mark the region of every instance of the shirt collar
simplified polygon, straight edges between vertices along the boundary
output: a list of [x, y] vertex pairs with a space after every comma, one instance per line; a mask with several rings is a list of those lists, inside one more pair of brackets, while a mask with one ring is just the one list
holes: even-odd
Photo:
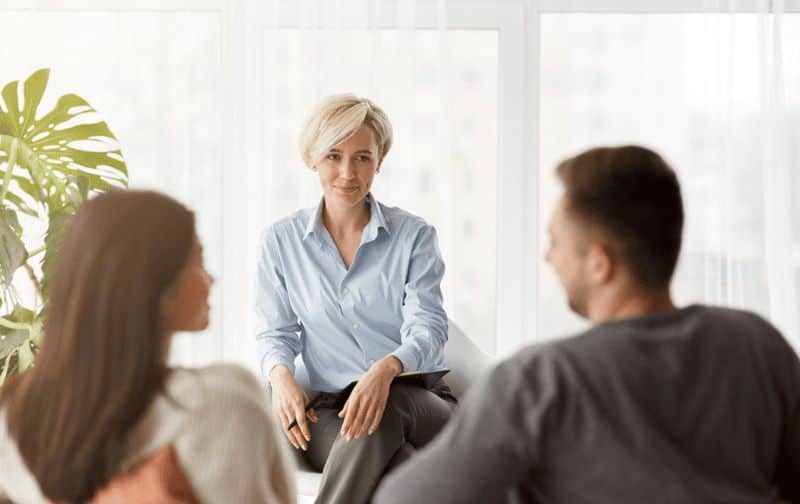
[[320, 231], [324, 228], [323, 215], [322, 213], [324, 208], [324, 197], [323, 197], [313, 213], [311, 215], [307, 223], [303, 239], [304, 241], [309, 235], [314, 234], [318, 237], [321, 236]]
[[380, 229], [384, 229], [388, 235], [391, 233], [387, 224], [379, 202], [369, 193], [366, 198], [370, 206], [370, 220], [364, 231], [364, 235], [362, 238], [362, 244], [377, 238]]
[[[370, 207], [370, 219], [364, 230], [364, 235], [362, 238], [362, 243], [374, 240], [377, 236], [380, 229], [384, 229], [388, 234], [390, 231], [379, 203], [370, 192], [366, 195], [366, 200]], [[304, 241], [309, 235], [314, 234], [319, 240], [323, 236], [322, 231], [324, 227], [323, 213], [324, 209], [324, 196], [308, 220], [303, 238]]]

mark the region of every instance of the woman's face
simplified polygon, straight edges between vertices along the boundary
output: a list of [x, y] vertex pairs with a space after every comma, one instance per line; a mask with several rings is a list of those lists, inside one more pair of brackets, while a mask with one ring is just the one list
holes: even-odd
[[374, 176], [378, 170], [381, 162], [378, 158], [378, 149], [373, 132], [367, 125], [362, 125], [350, 138], [330, 149], [314, 168], [318, 172], [327, 205], [339, 208], [347, 208], [355, 206], [361, 202], [370, 190]]
[[198, 331], [206, 329], [209, 323], [209, 305], [208, 300], [210, 288], [214, 281], [212, 276], [205, 270], [203, 256], [203, 249], [196, 235], [191, 253], [187, 262], [176, 281], [167, 292], [162, 303], [162, 311], [168, 332], [193, 331]]

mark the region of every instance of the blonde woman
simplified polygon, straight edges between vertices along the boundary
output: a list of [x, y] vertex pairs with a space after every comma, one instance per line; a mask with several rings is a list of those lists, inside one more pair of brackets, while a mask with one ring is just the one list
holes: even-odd
[[[349, 95], [334, 95], [322, 101], [313, 112], [301, 134], [300, 148], [305, 164], [317, 173], [324, 196], [317, 206], [297, 212], [269, 226], [261, 235], [256, 297], [257, 337], [262, 370], [272, 386], [274, 405], [287, 438], [296, 449], [301, 449], [312, 466], [324, 472], [317, 502], [358, 504], [368, 502], [383, 474], [432, 439], [449, 418], [456, 400], [442, 380], [430, 390], [391, 382], [401, 372], [434, 370], [444, 367], [443, 349], [447, 339], [447, 317], [443, 308], [440, 286], [444, 271], [435, 229], [422, 219], [403, 210], [382, 205], [371, 193], [372, 183], [392, 145], [392, 127], [385, 113], [369, 100]], [[301, 353], [314, 390], [322, 391], [319, 405], [305, 413], [308, 397], [294, 379], [294, 360]], [[347, 398], [340, 392], [352, 381], [358, 381]]]

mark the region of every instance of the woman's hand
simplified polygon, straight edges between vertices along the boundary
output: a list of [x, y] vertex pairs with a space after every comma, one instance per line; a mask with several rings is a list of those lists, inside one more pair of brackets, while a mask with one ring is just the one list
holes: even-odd
[[340, 433], [349, 441], [354, 438], [360, 438], [365, 432], [370, 436], [377, 430], [383, 415], [387, 403], [392, 379], [403, 371], [402, 363], [395, 357], [390, 355], [377, 362], [363, 375], [354, 388], [343, 408], [338, 414], [339, 418], [345, 418]]
[[[307, 423], [306, 418], [316, 423], [318, 419], [313, 409], [305, 413], [305, 406], [309, 403], [309, 398], [296, 381], [286, 366], [278, 365], [271, 370], [269, 377], [272, 390], [272, 406], [279, 418], [284, 433], [294, 447], [306, 451], [311, 437], [310, 430]], [[296, 426], [289, 430], [289, 425], [296, 420]]]

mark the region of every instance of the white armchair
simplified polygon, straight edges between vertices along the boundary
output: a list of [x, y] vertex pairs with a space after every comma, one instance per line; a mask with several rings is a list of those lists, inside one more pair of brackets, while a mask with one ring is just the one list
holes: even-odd
[[[451, 371], [445, 378], [455, 396], [459, 398], [463, 396], [469, 385], [491, 365], [491, 358], [478, 348], [472, 340], [450, 319], [448, 342], [445, 346], [445, 363]], [[312, 503], [317, 494], [322, 474], [314, 471], [298, 451], [297, 459], [298, 471], [296, 477], [296, 483], [299, 503]], [[309, 379], [301, 358], [297, 357], [295, 378], [302, 388], [310, 393]]]

